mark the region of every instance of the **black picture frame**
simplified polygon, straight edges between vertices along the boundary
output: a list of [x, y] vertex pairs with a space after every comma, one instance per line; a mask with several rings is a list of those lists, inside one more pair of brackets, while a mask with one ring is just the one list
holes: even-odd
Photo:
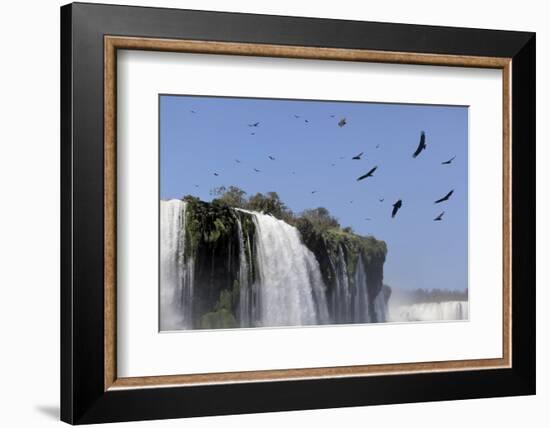
[[[73, 424], [78, 424], [308, 409], [524, 395], [535, 393], [535, 117], [535, 33], [260, 15], [74, 3], [61, 7], [61, 420]], [[503, 57], [512, 59], [512, 290], [512, 368], [458, 371], [340, 378], [279, 381], [104, 391], [104, 221], [104, 127], [104, 35], [358, 49], [436, 54]]]

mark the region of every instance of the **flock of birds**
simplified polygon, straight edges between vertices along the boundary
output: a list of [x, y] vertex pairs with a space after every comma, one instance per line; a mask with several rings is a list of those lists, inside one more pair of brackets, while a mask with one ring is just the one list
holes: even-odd
[[[414, 160], [427, 148], [425, 131], [421, 131], [420, 138], [418, 145], [412, 156]], [[391, 218], [395, 218], [399, 210], [403, 207], [403, 203], [402, 199], [399, 199], [392, 205]], [[374, 166], [367, 172], [356, 179], [356, 181], [360, 181], [374, 177], [374, 173], [378, 168], [378, 166]], [[444, 196], [434, 201], [434, 204], [439, 204], [448, 201], [455, 191], [452, 189]], [[338, 121], [338, 127], [342, 128], [347, 125], [347, 119], [344, 117]], [[456, 156], [454, 156], [447, 160], [440, 163], [443, 165], [450, 165], [455, 160]], [[445, 211], [443, 211], [435, 217], [432, 221], [442, 221]], [[351, 158], [353, 160], [361, 160], [365, 152], [361, 152]], [[255, 122], [248, 124], [248, 127], [255, 129], [260, 126], [260, 122]], [[273, 162], [277, 159], [273, 156], [268, 154], [268, 158]], [[253, 167], [254, 172], [259, 173], [262, 171]], [[301, 119], [301, 116], [295, 114], [294, 119]], [[378, 198], [380, 203], [384, 202], [385, 198]], [[235, 163], [241, 163], [240, 159], [235, 159]], [[309, 123], [309, 119], [304, 119], [304, 123]], [[190, 110], [191, 113], [196, 114], [196, 110]], [[214, 176], [219, 176], [219, 173], [213, 172]], [[317, 190], [312, 190], [311, 194], [317, 193]], [[256, 135], [256, 131], [249, 133], [252, 135]], [[376, 147], [377, 149], [381, 146], [377, 143]], [[335, 118], [335, 115], [330, 115], [331, 118]], [[345, 159], [345, 157], [340, 157], [340, 159]], [[366, 218], [366, 220], [371, 220], [370, 218]], [[335, 166], [334, 162], [331, 166]], [[294, 170], [291, 174], [295, 174]], [[353, 200], [349, 202], [353, 204]], [[197, 184], [195, 187], [199, 187]]]

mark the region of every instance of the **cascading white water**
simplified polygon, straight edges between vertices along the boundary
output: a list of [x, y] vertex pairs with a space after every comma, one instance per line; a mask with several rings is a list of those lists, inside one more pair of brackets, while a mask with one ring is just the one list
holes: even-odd
[[355, 323], [364, 323], [370, 321], [368, 292], [367, 289], [367, 279], [363, 261], [361, 255], [359, 255], [354, 278], [355, 289], [354, 304], [354, 311], [353, 315]]
[[192, 257], [187, 257], [185, 249], [186, 211], [187, 203], [180, 200], [170, 200], [160, 202], [160, 325], [160, 330], [175, 330], [188, 328], [192, 327], [192, 306], [194, 274], [194, 261]]
[[341, 323], [349, 322], [353, 321], [351, 308], [352, 298], [350, 287], [348, 271], [344, 253], [342, 248], [339, 244], [337, 259], [332, 263], [335, 274], [335, 289], [332, 295], [332, 303], [334, 322]]
[[256, 228], [256, 251], [258, 275], [259, 324], [263, 326], [284, 326], [326, 324], [329, 320], [324, 286], [318, 262], [312, 252], [302, 243], [298, 230], [286, 223], [271, 216], [256, 212], [245, 211], [252, 215]]
[[387, 322], [389, 315], [388, 308], [384, 294], [383, 290], [381, 290], [374, 299], [373, 304], [377, 322]]
[[239, 215], [236, 215], [236, 219], [238, 228], [239, 252], [239, 321], [240, 327], [248, 327], [252, 325], [253, 317], [253, 299], [250, 281], [250, 271], [248, 261], [250, 258], [251, 253], [248, 236], [244, 236], [242, 228], [242, 224]]
[[445, 301], [447, 302], [421, 303], [404, 306], [398, 306], [390, 310], [390, 320], [396, 322], [419, 321], [433, 321], [456, 320], [464, 320], [468, 319], [468, 302], [464, 301]]

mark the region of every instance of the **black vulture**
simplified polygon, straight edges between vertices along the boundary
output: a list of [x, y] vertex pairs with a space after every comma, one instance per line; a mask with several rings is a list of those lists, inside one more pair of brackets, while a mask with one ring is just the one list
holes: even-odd
[[259, 127], [257, 126], [261, 123], [260, 122], [256, 122], [251, 124], [247, 125], [250, 127]]
[[338, 122], [338, 126], [341, 127], [345, 126], [347, 123], [346, 118], [343, 118]]
[[398, 211], [402, 206], [402, 200], [400, 199], [395, 203], [394, 202], [393, 207], [391, 217], [394, 218]]
[[271, 160], [275, 160], [275, 157], [274, 157], [270, 155], [267, 157]]
[[375, 172], [378, 167], [379, 166], [374, 166], [370, 171], [363, 175], [357, 178], [357, 181], [360, 181], [366, 178], [371, 177], [372, 177], [374, 172]]
[[434, 203], [440, 203], [448, 200], [453, 193], [454, 191], [454, 189], [449, 192], [443, 197], [435, 201]]
[[452, 163], [452, 161], [457, 157], [455, 156], [454, 156], [448, 160], [441, 163], [443, 165], [448, 165]]
[[420, 140], [418, 146], [416, 150], [413, 154], [412, 157], [415, 158], [424, 150], [426, 149], [425, 137], [425, 133], [423, 130], [421, 133]]
[[443, 212], [441, 212], [435, 219], [434, 217], [434, 221], [442, 221], [442, 218], [445, 212], [444, 210]]
[[357, 155], [353, 157], [352, 156], [352, 160], [361, 160], [361, 158], [364, 152], [362, 152]]

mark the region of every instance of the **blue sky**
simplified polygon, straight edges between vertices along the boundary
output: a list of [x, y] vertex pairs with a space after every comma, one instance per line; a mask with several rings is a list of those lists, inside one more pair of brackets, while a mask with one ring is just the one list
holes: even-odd
[[[463, 106], [445, 106], [207, 97], [160, 95], [160, 195], [161, 199], [180, 198], [189, 193], [207, 201], [211, 200], [210, 190], [219, 186], [237, 185], [250, 195], [260, 192], [276, 191], [284, 202], [296, 213], [308, 208], [325, 207], [345, 226], [351, 226], [357, 234], [372, 235], [387, 242], [388, 248], [384, 282], [391, 286], [405, 288], [440, 288], [463, 289], [467, 287], [467, 174], [468, 108]], [[411, 158], [423, 129], [426, 133], [427, 148], [415, 159]], [[403, 206], [395, 218], [391, 218], [392, 203], [403, 199]], [[357, 183], [355, 179], [375, 166], [379, 166], [373, 176]], [[448, 193], [452, 188], [454, 193], [448, 202], [438, 204], [433, 202]], [[453, 156], [457, 157], [450, 166], [440, 164]], [[446, 211], [441, 222], [432, 221], [442, 211]], [[338, 121], [345, 117], [348, 125], [339, 128]], [[350, 159], [359, 152], [365, 152], [361, 160]], [[256, 128], [247, 125], [260, 122]]]

